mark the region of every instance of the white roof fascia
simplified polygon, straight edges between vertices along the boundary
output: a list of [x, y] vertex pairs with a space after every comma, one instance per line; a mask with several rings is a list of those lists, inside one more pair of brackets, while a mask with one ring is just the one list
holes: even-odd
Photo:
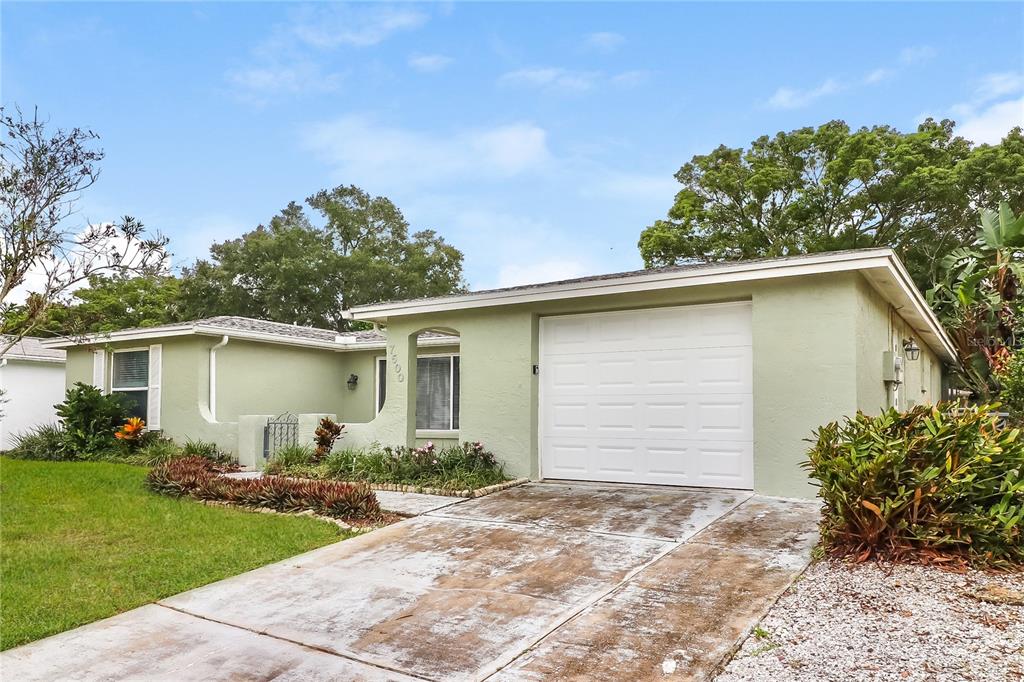
[[606, 295], [769, 279], [858, 270], [885, 270], [894, 285], [894, 290], [880, 292], [894, 303], [944, 360], [956, 363], [957, 358], [952, 342], [894, 252], [886, 248], [769, 261], [745, 263], [730, 263], [717, 266], [574, 282], [556, 283], [521, 289], [503, 290], [458, 296], [361, 306], [349, 311], [351, 319], [384, 322], [390, 317]]

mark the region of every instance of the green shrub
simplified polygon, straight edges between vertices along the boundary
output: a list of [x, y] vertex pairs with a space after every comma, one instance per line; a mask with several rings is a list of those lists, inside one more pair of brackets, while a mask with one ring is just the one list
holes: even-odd
[[438, 449], [432, 442], [417, 448], [399, 447], [382, 447], [376, 444], [368, 449], [347, 448], [331, 454], [318, 464], [308, 454], [300, 457], [297, 453], [289, 453], [284, 457], [277, 456], [268, 465], [267, 472], [304, 478], [400, 484], [449, 490], [475, 489], [507, 480], [503, 467], [491, 452], [487, 451], [481, 443], [470, 443]]
[[65, 434], [59, 425], [51, 424], [39, 426], [15, 437], [15, 446], [5, 453], [9, 457], [17, 459], [36, 460], [61, 460], [66, 458], [63, 448]]
[[996, 375], [1000, 388], [999, 399], [1004, 409], [1008, 412], [1010, 421], [1016, 425], [1024, 424], [1024, 350], [1016, 350]]
[[122, 427], [129, 415], [129, 409], [124, 398], [116, 393], [105, 395], [97, 388], [77, 381], [67, 392], [64, 402], [56, 406], [57, 415], [61, 418], [64, 434], [62, 450], [65, 459], [97, 459], [108, 455], [117, 448], [117, 441], [114, 435], [117, 430]]
[[948, 404], [935, 407], [922, 404], [902, 414], [892, 409], [878, 416], [859, 415], [819, 428], [805, 467], [820, 486], [819, 495], [824, 501], [823, 538], [834, 554], [856, 556], [860, 561], [872, 557], [967, 562], [979, 565], [1003, 566], [1024, 562], [1024, 547], [1021, 526], [1024, 521], [1024, 444], [1017, 429], [1000, 429], [993, 405], [963, 409]]
[[202, 500], [214, 500], [245, 506], [271, 509], [283, 512], [313, 511], [322, 515], [351, 520], [377, 520], [382, 514], [376, 495], [366, 484], [331, 481], [304, 481], [272, 476], [249, 479], [228, 478], [220, 475], [225, 470], [219, 464], [203, 457], [189, 456], [166, 462], [152, 469], [147, 476], [146, 483], [152, 491], [175, 496], [187, 496]]
[[288, 445], [277, 450], [265, 467], [265, 472], [273, 474], [278, 472], [297, 468], [312, 464], [315, 457], [315, 453], [313, 449], [306, 445]]
[[181, 447], [182, 454], [186, 456], [201, 456], [221, 464], [236, 464], [237, 460], [234, 456], [221, 450], [218, 445], [212, 442], [195, 439], [189, 437]]
[[153, 466], [184, 456], [183, 450], [170, 438], [157, 436], [152, 438], [148, 438], [139, 446], [135, 452], [124, 458], [125, 462], [145, 466]]

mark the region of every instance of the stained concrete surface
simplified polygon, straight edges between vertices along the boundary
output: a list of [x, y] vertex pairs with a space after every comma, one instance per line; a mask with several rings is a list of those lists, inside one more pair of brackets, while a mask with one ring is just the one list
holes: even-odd
[[585, 483], [545, 483], [517, 487], [498, 494], [475, 499], [441, 511], [438, 515], [451, 518], [469, 518], [519, 524], [527, 524], [570, 531], [595, 532], [673, 541], [684, 541], [730, 510], [752, 496], [749, 491], [716, 490], [642, 485], [624, 485]]
[[412, 681], [411, 677], [245, 630], [216, 623], [152, 604], [102, 621], [57, 635], [42, 641], [5, 652], [0, 657], [0, 679], [13, 682], [36, 680], [85, 681], [108, 680], [154, 680], [172, 682], [184, 680], [274, 680], [278, 682], [313, 682], [343, 680], [355, 682]]
[[374, 491], [383, 509], [405, 516], [415, 516], [456, 504], [462, 501], [461, 498], [410, 492], [382, 491]]
[[[818, 514], [815, 505], [759, 498], [743, 493], [635, 486], [532, 484], [448, 507], [102, 621], [0, 655], [0, 673], [6, 679], [65, 679], [264, 679], [253, 667], [253, 647], [260, 646], [259, 664], [288, 678], [317, 679], [310, 671], [335, 679], [434, 679], [438, 680], [597, 679], [706, 679], [807, 562]], [[195, 656], [186, 655], [193, 637]]]

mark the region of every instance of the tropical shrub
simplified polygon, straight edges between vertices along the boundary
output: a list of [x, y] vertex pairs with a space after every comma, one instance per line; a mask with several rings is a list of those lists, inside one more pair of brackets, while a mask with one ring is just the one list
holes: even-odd
[[815, 434], [815, 441], [804, 466], [819, 484], [819, 496], [824, 500], [823, 538], [833, 554], [853, 556], [860, 561], [873, 557], [901, 560], [948, 561], [997, 566], [1024, 562], [1024, 447], [1019, 430], [1001, 428], [993, 406], [963, 408], [948, 404], [937, 406], [921, 405], [903, 413], [891, 409], [876, 417], [858, 413], [856, 417], [823, 426]]
[[1024, 215], [1016, 216], [1005, 202], [1000, 204], [999, 211], [982, 210], [974, 244], [954, 250], [940, 262], [935, 284], [926, 294], [929, 303], [950, 334], [959, 360], [952, 370], [962, 385], [983, 401], [990, 399], [998, 393], [998, 374], [1024, 333], [1024, 300], [1018, 294], [1024, 281]]
[[274, 474], [287, 470], [303, 467], [313, 464], [315, 453], [311, 447], [297, 444], [282, 447], [276, 451], [264, 469], [265, 473]]
[[1008, 413], [1011, 423], [1018, 425], [1024, 424], [1024, 350], [1017, 349], [999, 369], [997, 376], [1000, 387], [999, 399], [1002, 406]]
[[314, 461], [319, 461], [330, 454], [337, 439], [341, 436], [344, 425], [336, 423], [328, 417], [321, 418], [318, 428], [314, 431], [314, 441], [316, 446], [314, 456]]
[[147, 476], [146, 484], [153, 491], [174, 496], [186, 496], [202, 500], [210, 500], [257, 508], [266, 508], [284, 512], [312, 511], [322, 515], [351, 520], [377, 520], [382, 514], [376, 495], [366, 484], [329, 481], [300, 480], [270, 476], [248, 479], [229, 478], [221, 476], [225, 468], [204, 457], [190, 456], [175, 459], [154, 467]]
[[204, 457], [223, 465], [228, 465], [237, 464], [237, 460], [232, 454], [222, 451], [216, 443], [188, 437], [180, 448], [181, 452], [183, 456], [197, 456]]
[[63, 447], [65, 435], [63, 430], [59, 425], [49, 424], [36, 427], [15, 437], [15, 445], [4, 454], [14, 459], [39, 460], [61, 460], [67, 458]]
[[56, 406], [57, 413], [61, 420], [64, 434], [62, 445], [63, 459], [96, 459], [109, 454], [115, 449], [117, 440], [114, 435], [129, 417], [129, 411], [124, 398], [116, 393], [105, 395], [97, 388], [77, 381], [67, 392], [64, 402]]
[[146, 437], [136, 450], [125, 457], [125, 462], [145, 466], [154, 466], [184, 456], [182, 449], [170, 438], [158, 436]]
[[303, 456], [282, 450], [268, 465], [267, 472], [305, 478], [357, 481], [382, 484], [400, 484], [449, 490], [463, 490], [480, 488], [507, 480], [503, 467], [492, 454], [479, 442], [441, 448], [429, 441], [423, 446], [415, 448], [401, 447], [382, 447], [376, 444], [367, 449], [347, 448], [330, 454], [320, 462], [316, 462], [307, 454]]

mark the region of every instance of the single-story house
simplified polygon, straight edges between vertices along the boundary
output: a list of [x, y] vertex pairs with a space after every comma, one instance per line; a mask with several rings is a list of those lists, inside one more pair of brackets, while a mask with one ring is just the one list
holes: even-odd
[[[301, 434], [309, 437], [322, 415], [361, 423], [373, 420], [386, 394], [384, 366], [386, 337], [379, 331], [340, 332], [234, 316], [222, 316], [174, 324], [123, 330], [83, 337], [47, 340], [48, 347], [67, 349], [67, 386], [80, 382], [123, 395], [131, 401], [133, 415], [143, 418], [150, 430], [159, 430], [180, 441], [190, 438], [214, 442], [226, 451], [238, 453], [243, 464], [258, 467], [263, 465], [263, 428], [272, 418], [286, 414], [298, 418]], [[419, 341], [423, 357], [424, 406], [421, 426], [434, 428], [422, 438], [448, 434], [453, 443], [458, 429], [440, 417], [440, 405], [450, 421], [451, 389], [427, 392], [430, 378], [440, 374], [450, 381], [452, 364], [458, 370], [458, 339], [439, 334], [426, 334]]]
[[[25, 336], [0, 356], [0, 388], [3, 392], [3, 402], [0, 406], [0, 448], [9, 448], [15, 445], [18, 436], [29, 432], [38, 427], [58, 422], [55, 406], [63, 401], [65, 392], [65, 351], [41, 346], [42, 339]], [[6, 346], [10, 338], [0, 336], [0, 346]]]
[[892, 250], [870, 249], [721, 264], [668, 267], [440, 297], [361, 306], [345, 312], [350, 319], [373, 323], [375, 331], [339, 333], [238, 318], [223, 318], [112, 333], [108, 337], [51, 343], [68, 349], [68, 381], [91, 381], [110, 390], [131, 392], [150, 425], [176, 436], [204, 437], [237, 449], [248, 464], [259, 424], [284, 410], [307, 415], [306, 436], [318, 415], [332, 414], [347, 425], [344, 444], [417, 444], [426, 440], [481, 441], [501, 458], [512, 475], [539, 478], [752, 489], [770, 495], [806, 497], [814, 492], [800, 466], [813, 428], [844, 415], [936, 401], [943, 396], [944, 367], [956, 361], [952, 343]]

